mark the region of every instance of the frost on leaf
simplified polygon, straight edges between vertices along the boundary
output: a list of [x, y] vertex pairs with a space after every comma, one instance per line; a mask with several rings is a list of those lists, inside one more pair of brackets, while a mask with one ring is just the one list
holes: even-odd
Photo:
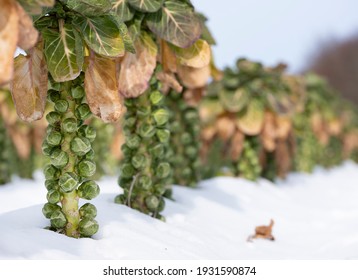
[[30, 122], [40, 119], [43, 115], [45, 107], [47, 94], [47, 89], [48, 75], [46, 63], [42, 49], [43, 44], [39, 43], [38, 45], [29, 51], [27, 56], [19, 55], [15, 60], [14, 65], [15, 65], [13, 81], [11, 83], [11, 91], [16, 110], [20, 118], [25, 121]]
[[116, 64], [115, 60], [95, 55], [93, 51], [91, 51], [88, 68], [85, 74], [85, 83], [86, 99], [93, 114], [100, 118], [105, 122], [114, 122], [119, 119], [124, 111], [123, 100], [118, 94], [116, 74]]
[[119, 93], [124, 96], [128, 98], [134, 98], [139, 96], [147, 90], [149, 86], [149, 82], [153, 74], [156, 64], [157, 49], [156, 45], [149, 35], [144, 32], [141, 37], [136, 40], [135, 44], [136, 54], [126, 53], [121, 63], [121, 69], [119, 73], [118, 84]]
[[11, 0], [1, 0], [0, 17], [0, 85], [5, 84], [11, 80], [13, 73], [13, 59], [17, 44], [18, 38], [19, 22], [19, 18], [15, 2]]

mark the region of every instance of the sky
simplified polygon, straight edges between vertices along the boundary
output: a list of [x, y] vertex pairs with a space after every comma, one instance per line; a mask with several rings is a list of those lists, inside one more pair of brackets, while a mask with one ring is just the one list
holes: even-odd
[[319, 44], [328, 40], [341, 40], [354, 34], [358, 34], [358, 0], [191, 0], [197, 10], [205, 14], [209, 19], [208, 25], [217, 42], [214, 52], [216, 62], [219, 67], [232, 66], [238, 56], [260, 61], [269, 66], [281, 62], [288, 63], [290, 72], [295, 73], [303, 70], [311, 55]]

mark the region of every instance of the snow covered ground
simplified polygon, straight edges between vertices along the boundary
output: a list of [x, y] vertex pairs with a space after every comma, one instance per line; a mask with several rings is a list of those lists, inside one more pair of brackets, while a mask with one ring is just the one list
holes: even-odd
[[[256, 183], [234, 178], [216, 178], [201, 182], [199, 189], [190, 189], [178, 186], [174, 187], [175, 201], [168, 201], [164, 213], [168, 222], [163, 223], [126, 207], [112, 203], [113, 199], [121, 190], [117, 185], [117, 178], [106, 178], [100, 182], [102, 191], [100, 196], [93, 201], [99, 212], [97, 220], [100, 224], [100, 231], [91, 239], [72, 239], [44, 229], [49, 223], [42, 215], [41, 210], [46, 194], [41, 173], [36, 174], [36, 181], [28, 181], [15, 178], [12, 184], [0, 187], [0, 259], [358, 259], [358, 165], [346, 161], [346, 164], [328, 171], [317, 168], [313, 175], [301, 174], [292, 174], [284, 181], [279, 181], [273, 184], [263, 179]], [[271, 217], [276, 221], [272, 231], [277, 241], [257, 240], [251, 243], [246, 241], [247, 237], [254, 232], [255, 226], [268, 224]]]

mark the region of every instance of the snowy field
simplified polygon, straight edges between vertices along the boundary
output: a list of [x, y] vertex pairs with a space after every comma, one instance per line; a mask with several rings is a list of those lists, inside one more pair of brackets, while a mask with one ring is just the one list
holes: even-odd
[[[358, 259], [358, 165], [349, 162], [329, 171], [317, 168], [313, 175], [299, 174], [292, 174], [284, 181], [280, 181], [273, 184], [265, 180], [255, 183], [233, 178], [219, 178], [203, 181], [198, 189], [190, 189], [178, 186], [174, 187], [175, 201], [168, 201], [164, 213], [168, 222], [163, 223], [126, 207], [114, 204], [113, 199], [121, 190], [117, 185], [117, 178], [106, 178], [100, 182], [102, 193], [94, 202], [98, 209], [98, 220], [100, 224], [100, 231], [91, 239], [74, 239], [43, 229], [49, 222], [42, 216], [41, 209], [46, 197], [46, 192], [40, 172], [36, 174], [36, 181], [21, 180], [15, 177], [12, 184], [0, 187], [0, 259]], [[272, 231], [277, 241], [255, 240], [251, 243], [246, 241], [248, 236], [254, 233], [255, 226], [268, 224], [271, 218], [276, 221]]]

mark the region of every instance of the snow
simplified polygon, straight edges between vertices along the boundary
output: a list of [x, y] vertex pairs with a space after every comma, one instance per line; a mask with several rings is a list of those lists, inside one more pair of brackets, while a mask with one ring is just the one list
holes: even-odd
[[[342, 166], [329, 170], [316, 168], [314, 174], [291, 173], [286, 180], [279, 180], [274, 184], [261, 178], [257, 183], [235, 178], [227, 178], [221, 177], [201, 182], [199, 188], [193, 189], [178, 186], [174, 187], [174, 201], [168, 200], [163, 214], [167, 218], [165, 223], [151, 218], [125, 206], [114, 204], [113, 199], [121, 190], [117, 184], [117, 178], [106, 178], [100, 181], [101, 195], [92, 202], [97, 206], [100, 231], [91, 239], [74, 239], [43, 229], [50, 222], [42, 216], [41, 209], [46, 200], [46, 193], [41, 172], [36, 173], [36, 181], [24, 180], [15, 177], [11, 184], [0, 187], [0, 259], [200, 259], [358, 259], [358, 165], [346, 161]], [[256, 240], [247, 243], [247, 237], [254, 232], [255, 226], [268, 224], [272, 217], [275, 221], [273, 231], [276, 241]]]

